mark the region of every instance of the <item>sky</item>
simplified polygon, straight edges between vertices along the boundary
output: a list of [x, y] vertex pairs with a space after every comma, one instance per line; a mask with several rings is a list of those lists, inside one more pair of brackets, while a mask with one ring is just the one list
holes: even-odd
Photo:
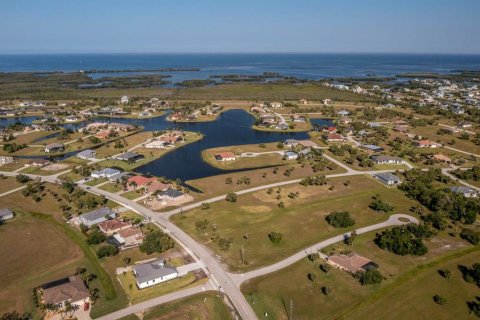
[[128, 53], [132, 52], [153, 53], [292, 52], [411, 53], [469, 53], [480, 54], [480, 0], [289, 0], [65, 0], [0, 0], [0, 53]]

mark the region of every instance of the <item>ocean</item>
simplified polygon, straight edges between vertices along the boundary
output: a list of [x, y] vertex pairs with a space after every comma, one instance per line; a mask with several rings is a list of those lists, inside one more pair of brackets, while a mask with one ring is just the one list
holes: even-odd
[[153, 72], [115, 73], [95, 73], [90, 75], [95, 78], [106, 76], [116, 76], [136, 74], [164, 74], [173, 76], [169, 81], [176, 82], [193, 79], [206, 79], [212, 75], [237, 74], [254, 75], [266, 72], [277, 72], [283, 75], [304, 79], [316, 80], [335, 77], [364, 77], [368, 75], [381, 76], [393, 76], [400, 73], [417, 72], [429, 72], [446, 73], [456, 70], [480, 70], [480, 55], [386, 54], [297, 54], [290, 54], [46, 54], [16, 55], [0, 55], [0, 72], [24, 72], [31, 71], [40, 72], [55, 71], [72, 72], [82, 70], [154, 69], [165, 68], [199, 68], [199, 71]]

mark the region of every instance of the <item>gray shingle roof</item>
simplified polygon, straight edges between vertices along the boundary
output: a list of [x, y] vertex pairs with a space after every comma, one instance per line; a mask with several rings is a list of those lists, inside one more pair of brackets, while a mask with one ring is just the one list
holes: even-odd
[[111, 208], [107, 207], [103, 207], [83, 214], [79, 217], [87, 221], [94, 221], [98, 219], [103, 218], [107, 215], [112, 216], [116, 216], [116, 214]]
[[143, 283], [167, 276], [178, 272], [176, 268], [172, 266], [168, 266], [164, 265], [163, 260], [157, 260], [152, 262], [144, 264], [137, 265], [133, 267], [134, 271], [137, 276], [138, 283]]
[[401, 181], [401, 179], [397, 176], [389, 172], [384, 172], [376, 174], [377, 177], [381, 179], [386, 181], [390, 181], [394, 182], [397, 181]]

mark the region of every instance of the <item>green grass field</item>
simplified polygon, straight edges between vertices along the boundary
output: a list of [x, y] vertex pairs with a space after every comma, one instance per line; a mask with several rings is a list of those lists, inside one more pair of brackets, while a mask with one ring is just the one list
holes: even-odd
[[[406, 198], [401, 191], [394, 188], [387, 188], [372, 178], [360, 175], [346, 178], [331, 179], [329, 185], [320, 187], [304, 187], [297, 184], [283, 187], [280, 193], [281, 199], [277, 199], [277, 187], [271, 195], [265, 190], [250, 194], [239, 196], [236, 204], [222, 201], [211, 204], [211, 208], [206, 210], [197, 209], [172, 217], [172, 221], [194, 238], [222, 257], [222, 261], [232, 270], [239, 271], [254, 269], [277, 261], [287, 257], [308, 246], [335, 235], [341, 234], [346, 229], [336, 229], [329, 226], [324, 217], [335, 210], [348, 210], [356, 220], [356, 224], [352, 229], [386, 220], [388, 215], [375, 212], [367, 206], [373, 201], [372, 197], [378, 194], [384, 200], [395, 206], [393, 213], [409, 213], [409, 209], [417, 203]], [[233, 239], [229, 251], [222, 251], [210, 239], [215, 230], [221, 237]], [[273, 245], [267, 236], [272, 231], [283, 233], [282, 243]], [[204, 219], [210, 221], [208, 228], [200, 232], [196, 230], [195, 222]], [[288, 193], [299, 192], [299, 197], [293, 200], [289, 198]], [[243, 246], [245, 264], [242, 264], [240, 251]], [[285, 209], [276, 207], [279, 201], [284, 201]], [[343, 185], [347, 180], [351, 183], [347, 186]], [[334, 189], [329, 191], [330, 185], [334, 185]]]
[[[354, 251], [376, 262], [385, 278], [381, 285], [362, 286], [357, 279], [343, 271], [333, 268], [327, 273], [322, 272], [318, 267], [324, 260], [310, 261], [306, 258], [282, 270], [259, 278], [253, 279], [242, 285], [242, 292], [259, 316], [267, 312], [272, 319], [287, 319], [291, 299], [293, 304], [293, 314], [295, 319], [314, 319], [318, 314], [322, 314], [322, 319], [460, 319], [466, 318], [465, 301], [472, 300], [475, 290], [473, 285], [462, 284], [455, 266], [460, 260], [469, 265], [479, 257], [478, 250], [459, 239], [442, 234], [426, 243], [430, 253], [421, 257], [406, 256], [402, 257], [380, 249], [373, 242], [374, 232], [358, 236], [351, 248], [341, 243], [329, 248], [325, 251]], [[460, 294], [452, 299], [452, 304], [441, 307], [432, 302], [432, 296], [437, 293], [449, 297]], [[448, 266], [454, 275], [448, 280], [441, 278], [436, 270]], [[322, 287], [331, 287], [334, 293], [330, 298], [322, 293]], [[315, 283], [308, 279], [309, 272], [317, 275]], [[451, 287], [457, 287], [453, 292], [448, 293]], [[422, 282], [423, 275], [428, 275]], [[418, 304], [416, 299], [423, 302]]]

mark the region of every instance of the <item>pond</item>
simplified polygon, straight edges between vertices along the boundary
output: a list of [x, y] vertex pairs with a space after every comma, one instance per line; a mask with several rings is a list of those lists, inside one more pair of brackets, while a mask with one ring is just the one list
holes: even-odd
[[[296, 139], [309, 139], [308, 132], [301, 132], [291, 133], [258, 131], [251, 128], [255, 121], [255, 117], [243, 110], [235, 109], [222, 112], [215, 121], [191, 123], [173, 123], [166, 120], [166, 115], [159, 117], [140, 119], [114, 118], [96, 118], [92, 121], [116, 122], [143, 126], [145, 131], [157, 131], [175, 128], [202, 133], [204, 137], [203, 139], [174, 150], [155, 160], [136, 169], [135, 171], [144, 174], [163, 176], [169, 179], [180, 179], [184, 181], [196, 179], [231, 172], [247, 171], [253, 169], [225, 170], [213, 167], [203, 161], [201, 154], [203, 150], [217, 147], [246, 144], [256, 144], [274, 142], [289, 138]], [[312, 119], [312, 123], [327, 126], [333, 124], [331, 120], [321, 119]], [[86, 125], [85, 124], [67, 125], [64, 127], [80, 127]], [[23, 123], [30, 123], [31, 119], [19, 118]], [[71, 152], [59, 159], [70, 156], [77, 152]]]

